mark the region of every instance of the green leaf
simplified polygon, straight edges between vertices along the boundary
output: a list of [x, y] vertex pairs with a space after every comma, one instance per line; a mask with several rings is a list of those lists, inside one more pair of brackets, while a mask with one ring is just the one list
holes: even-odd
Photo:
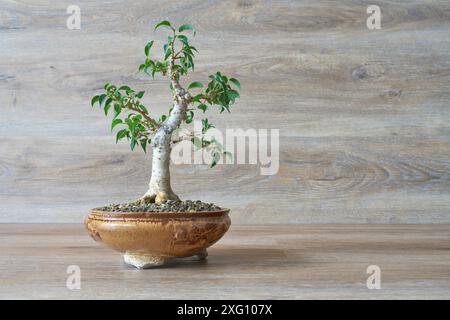
[[97, 103], [99, 101], [99, 97], [100, 96], [96, 95], [92, 98], [91, 103], [92, 108], [96, 102]]
[[130, 131], [133, 132], [135, 127], [135, 123], [130, 119], [128, 118], [124, 120], [126, 121], [125, 122], [128, 126]]
[[100, 98], [98, 99], [100, 107], [101, 107], [107, 96], [105, 95], [107, 94], [102, 94], [98, 97]]
[[210, 141], [203, 139], [202, 142], [202, 147], [205, 148], [206, 148], [211, 145], [212, 141]]
[[170, 23], [169, 21], [165, 20], [164, 20], [160, 22], [155, 26], [154, 31], [158, 29], [159, 27], [164, 26], [168, 27], [172, 29], [173, 29], [173, 28]]
[[202, 88], [205, 86], [202, 83], [198, 82], [193, 82], [188, 86], [188, 90], [195, 88]]
[[140, 144], [144, 152], [146, 153], [147, 141], [149, 140], [145, 139], [141, 139], [140, 142]]
[[229, 106], [227, 105], [221, 105], [221, 109], [220, 113], [223, 113], [226, 109], [228, 112], [229, 113], [230, 113]]
[[184, 35], [177, 35], [177, 37], [184, 45], [188, 46], [189, 44], [188, 42], [188, 38]]
[[127, 136], [128, 130], [129, 129], [123, 129], [119, 131], [118, 131], [116, 135], [116, 143], [120, 140]]
[[147, 57], [145, 61], [145, 66], [150, 67], [154, 67], [155, 65], [155, 61], [152, 60]]
[[231, 91], [228, 91], [228, 96], [230, 100], [234, 101], [235, 99], [240, 97], [240, 95], [237, 91], [233, 90], [229, 90]]
[[121, 86], [118, 90], [123, 90], [127, 92], [131, 90], [132, 89], [128, 86], [124, 85], [125, 86]]
[[108, 98], [105, 103], [104, 109], [105, 117], [108, 113], [108, 111], [112, 105], [111, 102], [112, 102], [112, 98]]
[[191, 140], [191, 141], [193, 144], [197, 149], [198, 150], [202, 148], [202, 143], [201, 139], [197, 137], [193, 137]]
[[[151, 76], [153, 75], [149, 73], [147, 67], [144, 67], [143, 71], [145, 71], [143, 72], [149, 76]], [[153, 78], [154, 80], [154, 75]]]
[[186, 120], [185, 120], [187, 124], [189, 124], [193, 121], [194, 113], [192, 110], [188, 110], [190, 111], [187, 111], [186, 116]]
[[194, 27], [192, 25], [188, 24], [183, 24], [185, 25], [180, 26], [178, 30], [179, 32], [183, 32], [184, 31], [189, 30], [193, 31], [194, 36], [196, 35], [196, 31]]
[[111, 83], [107, 83], [104, 85], [104, 89], [107, 90], [108, 90], [108, 89], [111, 85]]
[[167, 118], [167, 116], [166, 115], [162, 115], [159, 120], [159, 122], [164, 122]]
[[131, 151], [132, 149], [133, 151], [137, 143], [137, 140], [134, 138], [132, 138], [130, 144]]
[[121, 105], [120, 104], [116, 104], [115, 103], [114, 108], [115, 113], [114, 118], [118, 118], [116, 117], [121, 113], [122, 109]]
[[170, 47], [165, 51], [164, 61], [165, 60], [167, 60], [170, 55], [171, 55], [172, 51]]
[[241, 89], [241, 87], [240, 83], [237, 79], [233, 78], [228, 79], [238, 88]]
[[202, 122], [202, 133], [205, 134], [210, 128], [214, 128], [214, 126], [210, 124], [208, 118], [206, 118], [201, 120]]
[[209, 107], [205, 104], [201, 104], [196, 107], [204, 112], [202, 113], [205, 113], [208, 108]]
[[184, 46], [182, 50], [183, 53], [187, 56], [192, 56], [193, 54], [192, 49], [191, 51], [190, 46]]
[[146, 46], [145, 47], [144, 51], [146, 56], [149, 56], [149, 52], [154, 42], [153, 39], [152, 41], [148, 42]]
[[205, 98], [204, 94], [201, 93], [196, 95], [192, 98], [193, 103], [194, 102], [198, 102], [203, 98]]
[[212, 162], [210, 167], [212, 168], [217, 164], [220, 159], [220, 153], [214, 151], [213, 153], [212, 151], [212, 155], [213, 157]]
[[193, 57], [189, 55], [188, 58], [190, 65], [190, 66], [194, 72], [194, 63], [192, 58]]
[[144, 111], [144, 112], [148, 114], [148, 109], [143, 105], [139, 105], [139, 108]]
[[145, 64], [141, 64], [139, 67], [139, 71], [145, 70], [143, 69], [147, 67], [146, 66]]
[[111, 131], [113, 131], [114, 127], [118, 125], [119, 124], [123, 123], [121, 119], [114, 119], [111, 124]]
[[135, 122], [140, 122], [142, 119], [142, 115], [140, 114], [138, 114], [136, 115], [131, 119]]
[[136, 96], [137, 97], [140, 99], [144, 96], [145, 91], [141, 91], [137, 93]]

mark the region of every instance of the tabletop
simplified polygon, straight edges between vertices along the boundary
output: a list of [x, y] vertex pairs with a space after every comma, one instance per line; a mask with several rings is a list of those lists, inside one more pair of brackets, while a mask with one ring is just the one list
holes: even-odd
[[[308, 225], [233, 225], [223, 239], [210, 248], [207, 261], [174, 261], [165, 267], [145, 270], [138, 270], [124, 264], [119, 253], [113, 251], [92, 240], [81, 224], [0, 224], [0, 298], [61, 299], [277, 299], [436, 299], [450, 299], [450, 225], [399, 225], [369, 224], [351, 225], [346, 224]], [[71, 277], [79, 272], [79, 282], [73, 282]]]

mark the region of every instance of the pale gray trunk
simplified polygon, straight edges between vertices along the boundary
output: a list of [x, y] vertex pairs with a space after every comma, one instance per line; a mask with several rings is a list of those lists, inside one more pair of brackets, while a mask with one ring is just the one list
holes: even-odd
[[184, 118], [187, 107], [187, 99], [188, 97], [183, 89], [177, 83], [177, 94], [175, 98], [174, 106], [170, 115], [166, 122], [160, 127], [156, 133], [152, 142], [153, 151], [152, 170], [152, 175], [149, 185], [149, 189], [144, 196], [145, 199], [149, 199], [158, 203], [162, 203], [168, 200], [178, 200], [179, 198], [172, 190], [170, 182], [170, 163], [171, 139], [173, 131], [178, 128]]
[[159, 145], [153, 148], [152, 171], [151, 179], [149, 185], [149, 189], [146, 194], [146, 196], [155, 197], [155, 199], [158, 195], [158, 202], [163, 202], [169, 199], [176, 200], [178, 198], [171, 188], [170, 179], [170, 139], [169, 143], [163, 142]]

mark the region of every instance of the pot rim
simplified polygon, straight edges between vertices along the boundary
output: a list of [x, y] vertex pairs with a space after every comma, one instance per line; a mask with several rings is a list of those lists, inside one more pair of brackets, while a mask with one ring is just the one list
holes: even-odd
[[94, 220], [113, 221], [136, 220], [144, 221], [174, 219], [190, 220], [198, 218], [209, 218], [225, 216], [229, 213], [230, 209], [225, 208], [215, 211], [189, 212], [134, 212], [112, 211], [107, 211], [95, 209], [91, 209], [91, 211], [87, 219]]

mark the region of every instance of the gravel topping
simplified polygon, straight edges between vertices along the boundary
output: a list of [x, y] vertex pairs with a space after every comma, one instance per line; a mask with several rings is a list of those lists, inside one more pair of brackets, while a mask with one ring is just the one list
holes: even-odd
[[188, 200], [184, 201], [176, 200], [170, 200], [163, 204], [150, 203], [146, 203], [140, 200], [132, 202], [123, 204], [113, 204], [106, 206], [96, 208], [96, 210], [112, 212], [174, 212], [178, 213], [183, 212], [199, 212], [218, 211], [223, 209], [218, 206], [211, 203], [205, 203], [199, 200], [194, 201]]

